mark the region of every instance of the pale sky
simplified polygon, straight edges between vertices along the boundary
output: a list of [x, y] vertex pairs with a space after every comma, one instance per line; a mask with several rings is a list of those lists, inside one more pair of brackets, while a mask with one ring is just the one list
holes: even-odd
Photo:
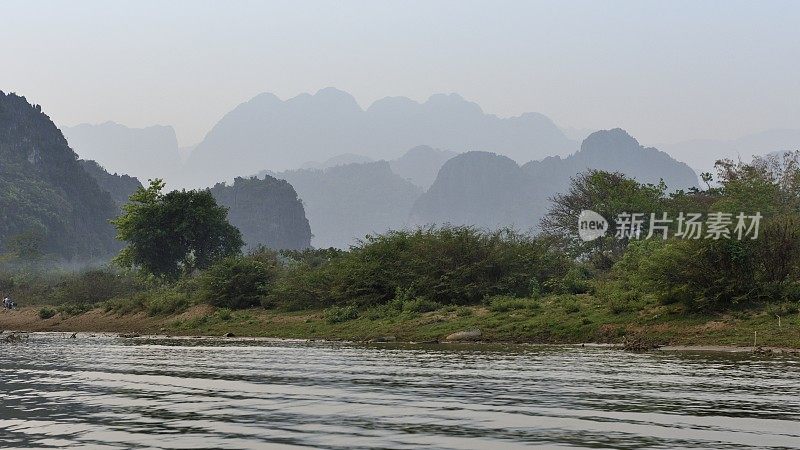
[[174, 125], [181, 145], [195, 144], [229, 110], [259, 93], [271, 91], [283, 99], [331, 86], [350, 92], [363, 107], [384, 96], [406, 96], [422, 102], [432, 94], [455, 92], [481, 105], [486, 112], [505, 117], [533, 110], [547, 115], [560, 125], [581, 128], [624, 128], [646, 145], [696, 138], [726, 139], [772, 128], [800, 128], [800, 1], [516, 1], [255, 1], [4, 1], [0, 2], [0, 90], [19, 93], [42, 107], [60, 125], [115, 121], [135, 128], [155, 124]]

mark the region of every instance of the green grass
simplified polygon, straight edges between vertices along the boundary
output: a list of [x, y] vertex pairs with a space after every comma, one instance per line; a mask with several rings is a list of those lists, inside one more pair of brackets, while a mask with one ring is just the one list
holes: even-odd
[[210, 315], [186, 321], [174, 321], [169, 328], [175, 332], [216, 335], [232, 332], [238, 336], [252, 336], [344, 340], [367, 340], [390, 335], [402, 341], [423, 341], [438, 340], [457, 331], [480, 328], [486, 341], [548, 343], [580, 343], [584, 342], [619, 343], [627, 336], [646, 336], [649, 340], [662, 345], [724, 345], [751, 346], [756, 331], [758, 345], [800, 348], [800, 314], [783, 317], [779, 328], [776, 318], [763, 311], [747, 312], [742, 315], [687, 315], [677, 307], [653, 305], [639, 311], [619, 312], [591, 295], [556, 295], [540, 299], [494, 299], [489, 306], [445, 307], [422, 313], [390, 308], [385, 305], [358, 312], [348, 308], [333, 308], [295, 312], [255, 309], [239, 311], [219, 310]]

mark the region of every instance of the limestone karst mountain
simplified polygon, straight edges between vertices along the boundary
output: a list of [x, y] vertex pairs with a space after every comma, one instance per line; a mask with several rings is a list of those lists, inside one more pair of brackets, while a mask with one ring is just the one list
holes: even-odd
[[439, 170], [446, 161], [459, 154], [453, 151], [436, 149], [425, 145], [415, 147], [409, 150], [400, 157], [396, 159], [389, 161], [392, 171], [424, 189], [428, 189], [435, 180]]
[[125, 174], [109, 173], [95, 161], [89, 160], [80, 160], [79, 162], [84, 169], [95, 180], [102, 190], [110, 194], [115, 203], [120, 207], [128, 202], [129, 198], [142, 184], [138, 179]]
[[364, 154], [374, 159], [392, 160], [413, 146], [424, 145], [460, 152], [470, 150], [491, 150], [519, 161], [526, 161], [554, 154], [568, 154], [578, 148], [577, 143], [568, 139], [548, 117], [535, 113], [527, 113], [517, 117], [503, 118], [484, 113], [479, 106], [455, 94], [436, 94], [422, 104], [403, 97], [392, 97], [379, 100], [363, 110], [349, 93], [326, 87], [313, 95], [305, 94], [283, 101], [271, 94], [261, 94], [235, 108], [221, 119], [191, 153], [182, 174], [181, 183], [190, 186], [202, 186], [249, 173], [259, 167], [271, 170], [285, 170], [297, 167], [308, 161], [323, 161], [333, 156], [348, 153]]
[[511, 226], [523, 230], [537, 230], [540, 219], [547, 211], [552, 196], [567, 189], [571, 178], [583, 170], [592, 169], [621, 172], [642, 182], [656, 184], [663, 180], [672, 191], [697, 186], [697, 176], [689, 166], [654, 148], [645, 148], [622, 129], [597, 131], [585, 139], [579, 151], [565, 158], [553, 157], [527, 163], [520, 167], [513, 161], [503, 156], [485, 152], [469, 152], [456, 156], [445, 163], [431, 188], [417, 200], [411, 212], [411, 223], [419, 225], [442, 223], [473, 225], [485, 228]]
[[379, 161], [370, 163], [341, 165], [323, 170], [301, 169], [268, 174], [280, 179], [287, 180], [296, 190], [304, 205], [313, 235], [312, 243], [313, 247], [333, 247], [346, 248], [367, 234], [378, 233], [405, 226], [412, 205], [423, 190], [392, 172], [388, 162]]
[[268, 176], [259, 178], [238, 178], [230, 185], [219, 183], [209, 189], [219, 204], [228, 208], [228, 221], [241, 231], [247, 249], [253, 249], [259, 246], [280, 250], [300, 250], [310, 247], [311, 231], [305, 214], [304, 207], [293, 187], [288, 182]]
[[182, 163], [175, 131], [171, 126], [152, 126], [144, 128], [132, 128], [112, 122], [107, 122], [99, 125], [82, 124], [72, 127], [64, 127], [63, 132], [69, 144], [82, 159], [97, 161], [101, 166], [111, 173], [125, 173], [144, 181], [156, 178], [166, 179], [171, 186], [173, 179], [180, 170]]
[[36, 251], [67, 260], [81, 260], [104, 259], [120, 248], [113, 228], [108, 221], [114, 217], [118, 210], [110, 194], [102, 190], [98, 184], [81, 165], [60, 131], [38, 105], [31, 105], [24, 97], [0, 92], [0, 209], [3, 213], [3, 219], [0, 223], [0, 252], [9, 251], [22, 240], [27, 241], [24, 245], [37, 247]]

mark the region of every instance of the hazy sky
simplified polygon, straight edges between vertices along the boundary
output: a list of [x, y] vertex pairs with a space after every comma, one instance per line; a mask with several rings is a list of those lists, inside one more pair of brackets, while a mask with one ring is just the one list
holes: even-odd
[[17, 92], [40, 104], [60, 126], [111, 120], [137, 127], [153, 124], [173, 124], [183, 145], [196, 143], [224, 113], [260, 92], [273, 92], [283, 99], [331, 85], [352, 93], [364, 108], [378, 98], [401, 95], [422, 101], [435, 92], [457, 92], [482, 106], [486, 112], [506, 117], [528, 111], [544, 112], [560, 125], [584, 128], [624, 127], [646, 145], [701, 137], [730, 138], [771, 128], [800, 128], [800, 1], [573, 1], [536, 2], [398, 1], [257, 2], [143, 1], [4, 1], [0, 2], [0, 90]]

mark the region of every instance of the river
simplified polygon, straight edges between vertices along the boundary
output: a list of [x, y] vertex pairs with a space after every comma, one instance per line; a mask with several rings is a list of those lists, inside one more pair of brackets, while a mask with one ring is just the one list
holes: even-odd
[[631, 353], [607, 348], [585, 347], [418, 345], [365, 345], [323, 342], [229, 339], [129, 339], [81, 334], [75, 340], [62, 333], [41, 333], [19, 343], [0, 343], [0, 447], [123, 448], [266, 448], [312, 447], [333, 448], [560, 448], [738, 448], [749, 447], [800, 448], [800, 358], [795, 355], [760, 357], [749, 354], [672, 352]]

